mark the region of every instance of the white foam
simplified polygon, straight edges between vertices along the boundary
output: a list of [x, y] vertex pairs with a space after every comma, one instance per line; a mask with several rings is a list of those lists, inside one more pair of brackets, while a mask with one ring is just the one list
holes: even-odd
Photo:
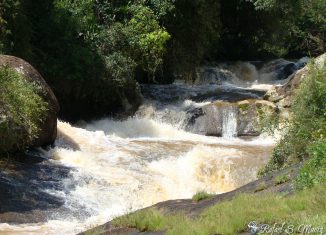
[[[208, 137], [193, 134], [174, 128], [170, 125], [144, 119], [132, 118], [122, 122], [105, 119], [87, 125], [87, 129], [77, 128], [63, 122], [58, 122], [59, 137], [57, 141], [58, 146], [46, 153], [47, 157], [58, 164], [72, 168], [72, 178], [67, 178], [65, 184], [69, 188], [73, 180], [77, 185], [72, 189], [64, 191], [49, 190], [48, 193], [65, 198], [65, 207], [75, 211], [85, 211], [89, 214], [85, 217], [82, 213], [79, 218], [71, 217], [67, 214], [42, 224], [32, 224], [16, 225], [0, 224], [1, 234], [59, 234], [74, 234], [89, 228], [106, 222], [118, 215], [148, 206], [161, 201], [180, 198], [189, 198], [198, 191], [203, 190], [214, 193], [226, 192], [255, 179], [258, 168], [266, 162], [274, 141], [265, 138], [248, 141], [236, 138], [232, 139]], [[80, 147], [80, 150], [69, 148], [70, 138]]]

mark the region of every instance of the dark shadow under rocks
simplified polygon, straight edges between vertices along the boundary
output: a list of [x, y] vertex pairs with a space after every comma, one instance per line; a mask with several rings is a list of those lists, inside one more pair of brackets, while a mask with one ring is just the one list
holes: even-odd
[[17, 154], [7, 159], [5, 158], [0, 159], [0, 221], [3, 223], [28, 223], [46, 221], [51, 213], [48, 211], [53, 211], [63, 206], [65, 199], [52, 193], [59, 190], [61, 191], [68, 190], [63, 180], [70, 177], [70, 173], [71, 169], [67, 167], [56, 165], [51, 161], [43, 158], [39, 155], [34, 153], [27, 156], [24, 154]]

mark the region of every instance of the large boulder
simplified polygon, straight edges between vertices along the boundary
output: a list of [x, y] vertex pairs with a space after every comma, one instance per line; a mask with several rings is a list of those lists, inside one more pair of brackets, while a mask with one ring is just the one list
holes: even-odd
[[[309, 66], [305, 66], [290, 76], [285, 84], [281, 86], [275, 86], [272, 88], [265, 94], [264, 99], [270, 102], [274, 103], [279, 111], [279, 116], [281, 121], [285, 121], [289, 120], [291, 112], [290, 113], [290, 108], [292, 105], [295, 92], [299, 87], [302, 81], [308, 76], [309, 72]], [[323, 66], [326, 61], [326, 53], [314, 59], [315, 66], [319, 67]], [[297, 62], [298, 65], [302, 66], [308, 62], [304, 58]]]
[[260, 70], [261, 75], [262, 74], [272, 74], [275, 79], [278, 80], [282, 80], [287, 78], [298, 70], [305, 66], [306, 65], [308, 61], [308, 57], [304, 57], [302, 58], [296, 62], [286, 60], [282, 59], [279, 59], [271, 61], [263, 65], [263, 66]]
[[274, 103], [262, 100], [251, 99], [234, 102], [217, 101], [200, 108], [195, 112], [193, 113], [193, 117], [188, 124], [187, 129], [194, 133], [206, 135], [231, 137], [234, 136], [258, 136], [260, 132], [259, 122], [262, 115], [268, 112], [273, 113], [277, 112], [277, 109]]
[[38, 95], [44, 99], [48, 104], [46, 117], [39, 127], [40, 131], [38, 138], [33, 141], [32, 146], [42, 146], [47, 145], [53, 143], [56, 138], [57, 134], [57, 117], [59, 110], [59, 104], [54, 94], [50, 88], [37, 70], [31, 65], [22, 59], [12, 56], [4, 55], [0, 55], [0, 66], [7, 66], [13, 68], [21, 74], [26, 81], [33, 83], [40, 87]]
[[[276, 87], [274, 87], [267, 92], [264, 98], [266, 100], [276, 103], [277, 105], [281, 110], [285, 108], [289, 108], [291, 106], [294, 93], [301, 83], [302, 80], [308, 75], [309, 71], [309, 66], [305, 66], [290, 76], [288, 80], [284, 85]], [[315, 59], [315, 65], [317, 66], [321, 66], [325, 63], [326, 59], [326, 53]], [[301, 59], [298, 63], [302, 65], [303, 63], [299, 63], [304, 59]]]

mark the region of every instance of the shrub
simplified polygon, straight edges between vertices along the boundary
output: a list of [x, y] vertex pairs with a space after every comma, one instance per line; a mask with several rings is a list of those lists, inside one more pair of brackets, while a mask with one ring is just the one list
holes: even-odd
[[277, 176], [274, 180], [275, 185], [278, 185], [283, 184], [289, 181], [290, 181], [290, 179], [288, 175], [281, 175]]
[[285, 133], [274, 150], [271, 159], [267, 165], [259, 174], [264, 175], [269, 172], [283, 168], [294, 163], [309, 159], [315, 155], [312, 146], [317, 146], [316, 143], [325, 142], [326, 130], [326, 66], [324, 65], [319, 67], [311, 64], [309, 69], [309, 73], [296, 92], [291, 109], [292, 115]]
[[320, 142], [312, 145], [308, 148], [308, 151], [311, 157], [304, 165], [300, 171], [296, 183], [297, 188], [299, 189], [310, 188], [315, 185], [317, 184], [326, 183], [326, 143], [324, 142]]
[[267, 186], [265, 182], [260, 182], [262, 183], [258, 184], [254, 192], [256, 192], [254, 193], [262, 191], [268, 188], [267, 187]]
[[0, 67], [0, 152], [7, 152], [13, 149], [13, 148], [22, 149], [28, 146], [38, 136], [39, 130], [39, 124], [45, 117], [47, 107], [47, 103], [37, 94], [40, 88], [35, 85], [24, 80], [20, 74], [12, 68], [6, 67]]
[[192, 199], [193, 201], [198, 202], [203, 200], [208, 199], [214, 196], [213, 194], [210, 194], [206, 192], [202, 191], [198, 192], [192, 197]]

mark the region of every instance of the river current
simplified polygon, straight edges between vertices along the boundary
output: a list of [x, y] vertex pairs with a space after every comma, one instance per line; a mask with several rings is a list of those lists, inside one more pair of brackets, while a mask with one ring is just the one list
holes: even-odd
[[[275, 81], [270, 78], [266, 79], [266, 72], [261, 77], [253, 65], [246, 63], [236, 70], [226, 82], [221, 74], [216, 75], [220, 80], [209, 75], [207, 80], [214, 79], [218, 82], [204, 80], [192, 85], [180, 82], [170, 85], [151, 85], [143, 87], [144, 104], [133, 117], [122, 120], [107, 118], [87, 123], [83, 122], [73, 125], [62, 121], [58, 121], [58, 135], [54, 148], [38, 150], [47, 163], [68, 169], [64, 176], [59, 172], [52, 172], [60, 182], [60, 186], [40, 186], [42, 193], [59, 199], [61, 203], [56, 207], [42, 213], [43, 221], [38, 223], [0, 223], [0, 234], [63, 234], [72, 235], [108, 221], [117, 216], [167, 200], [173, 199], [190, 198], [197, 192], [204, 191], [217, 194], [231, 191], [256, 179], [258, 170], [267, 162], [275, 142], [273, 138], [268, 136], [238, 137], [236, 129], [236, 115], [232, 107], [224, 109], [223, 114], [222, 136], [206, 136], [199, 133], [197, 127], [189, 126], [197, 109], [217, 100], [261, 99], [267, 86], [275, 85]], [[224, 76], [230, 76], [229, 71], [224, 70]], [[250, 71], [250, 80], [244, 78]], [[219, 96], [215, 96], [217, 88]], [[45, 181], [39, 180], [45, 185]]]

